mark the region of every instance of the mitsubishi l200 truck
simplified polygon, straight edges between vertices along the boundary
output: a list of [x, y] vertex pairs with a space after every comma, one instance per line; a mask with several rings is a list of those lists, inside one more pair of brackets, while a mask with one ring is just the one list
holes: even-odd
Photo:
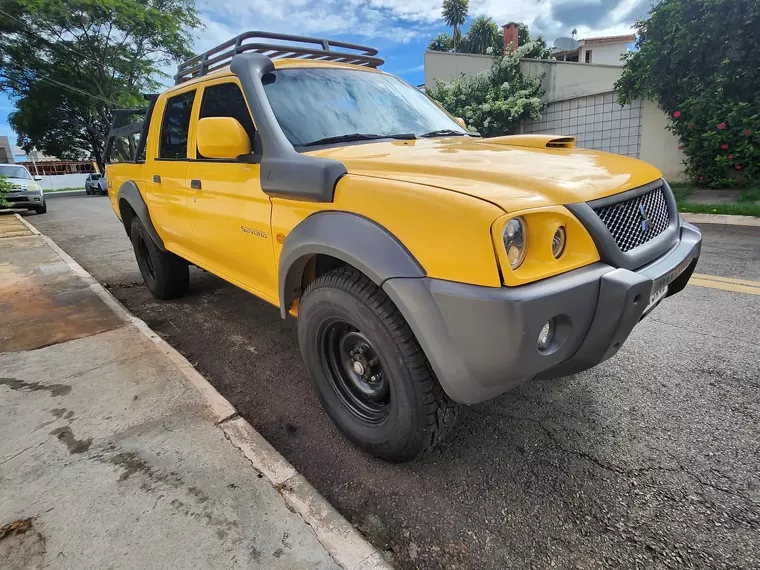
[[346, 436], [371, 454], [389, 461], [411, 460], [435, 445], [453, 425], [459, 406], [491, 399], [532, 378], [555, 378], [583, 371], [615, 355], [638, 322], [666, 298], [684, 289], [700, 256], [701, 232], [680, 218], [671, 189], [656, 168], [633, 158], [577, 148], [572, 136], [522, 135], [480, 138], [417, 89], [383, 70], [375, 49], [342, 42], [250, 31], [180, 65], [174, 86], [148, 100], [146, 109], [117, 112], [109, 138], [107, 178], [113, 208], [131, 241], [146, 286], [159, 300], [179, 297], [189, 289], [189, 264], [198, 266], [278, 307], [282, 317], [295, 316], [303, 364], [326, 411]]

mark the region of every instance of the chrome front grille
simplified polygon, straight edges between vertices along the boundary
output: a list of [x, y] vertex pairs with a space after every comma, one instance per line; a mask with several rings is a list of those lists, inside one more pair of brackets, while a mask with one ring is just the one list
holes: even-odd
[[605, 225], [621, 251], [625, 253], [651, 240], [666, 230], [670, 222], [670, 216], [664, 190], [661, 186], [639, 196], [623, 201], [594, 208], [595, 212]]

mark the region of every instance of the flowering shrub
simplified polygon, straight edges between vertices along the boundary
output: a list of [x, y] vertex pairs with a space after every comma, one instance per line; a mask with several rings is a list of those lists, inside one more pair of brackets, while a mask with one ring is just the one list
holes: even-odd
[[504, 56], [495, 60], [490, 70], [470, 77], [461, 77], [445, 83], [439, 81], [434, 88], [428, 90], [428, 95], [439, 102], [452, 115], [463, 118], [470, 129], [478, 132], [485, 137], [515, 133], [521, 121], [528, 119], [539, 119], [543, 109], [541, 79], [520, 72], [520, 59], [535, 49], [533, 42], [528, 42], [515, 50], [511, 50]]
[[9, 193], [13, 186], [10, 182], [6, 176], [0, 176], [0, 207], [6, 207], [10, 205], [5, 199], [6, 195]]
[[714, 187], [760, 185], [760, 66], [756, 63], [760, 57], [760, 3], [756, 0], [660, 0], [650, 11], [648, 18], [637, 22], [637, 50], [626, 55], [624, 71], [616, 86], [621, 104], [638, 97], [654, 100], [671, 118], [671, 130], [678, 136], [685, 155], [687, 171], [693, 180]]
[[686, 157], [687, 169], [692, 178], [712, 187], [740, 186], [756, 184], [760, 179], [760, 109], [741, 102], [731, 102], [711, 93], [686, 99], [677, 118], [674, 112], [671, 129], [680, 138]]

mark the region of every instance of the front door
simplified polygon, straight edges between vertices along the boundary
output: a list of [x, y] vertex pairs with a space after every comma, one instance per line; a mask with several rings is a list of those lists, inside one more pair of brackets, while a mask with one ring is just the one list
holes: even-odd
[[[196, 149], [196, 160], [190, 162], [185, 174], [188, 191], [188, 211], [193, 234], [193, 250], [202, 266], [277, 305], [277, 280], [270, 223], [271, 202], [260, 186], [260, 165], [239, 162], [236, 157], [221, 160], [204, 158]], [[209, 117], [232, 117], [239, 121], [253, 142], [255, 127], [237, 81], [228, 77], [204, 86], [198, 119]]]

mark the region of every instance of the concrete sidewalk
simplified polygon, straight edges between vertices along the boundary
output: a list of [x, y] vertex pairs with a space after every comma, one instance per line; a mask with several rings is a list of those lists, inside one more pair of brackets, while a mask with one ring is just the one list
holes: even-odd
[[35, 235], [14, 216], [0, 216], [0, 434], [0, 567], [5, 568], [159, 568], [366, 569], [387, 567], [378, 553], [340, 516], [176, 353], [118, 305], [108, 294], [43, 236]]

